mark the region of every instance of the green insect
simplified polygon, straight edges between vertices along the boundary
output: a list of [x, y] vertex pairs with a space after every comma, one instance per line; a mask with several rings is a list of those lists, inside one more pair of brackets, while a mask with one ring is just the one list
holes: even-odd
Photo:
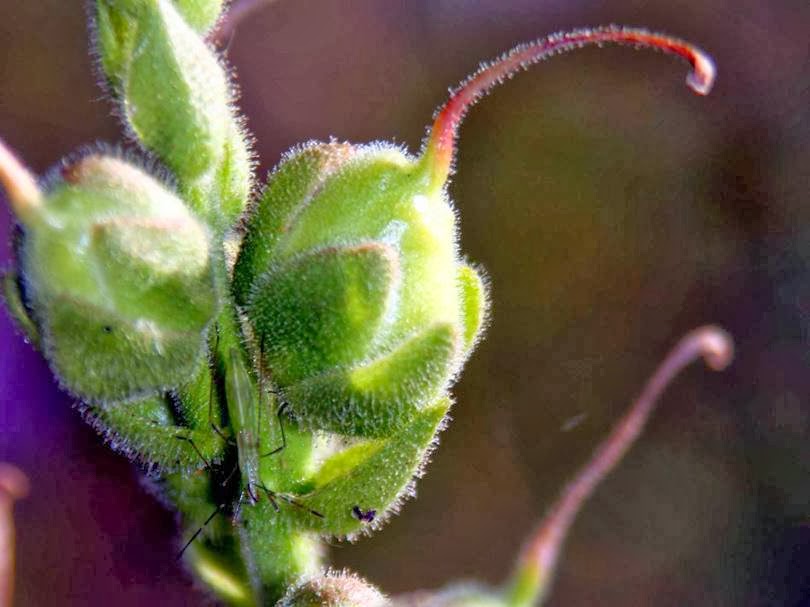
[[[252, 380], [244, 361], [242, 351], [235, 347], [229, 347], [223, 359], [225, 398], [230, 426], [234, 439], [230, 440], [211, 415], [214, 389], [212, 384], [209, 408], [209, 424], [213, 432], [236, 447], [237, 463], [221, 483], [225, 488], [239, 471], [239, 487], [235, 505], [231, 507], [234, 524], [238, 524], [243, 504], [254, 505], [264, 496], [278, 513], [279, 509], [278, 500], [305, 511], [318, 518], [324, 518], [323, 514], [284, 494], [269, 489], [260, 477], [260, 460], [281, 453], [286, 447], [286, 434], [284, 430], [284, 415], [289, 405], [285, 402], [279, 406], [276, 417], [282, 440], [280, 445], [262, 454], [262, 412], [268, 404], [260, 400], [265, 391], [261, 377], [258, 388]], [[226, 511], [230, 505], [220, 503], [183, 546], [178, 554], [179, 559], [216, 515]], [[177, 439], [188, 441], [209, 470], [211, 465], [194, 443], [192, 439], [178, 434]], [[213, 352], [218, 352], [219, 336], [218, 330]], [[258, 367], [261, 374], [264, 366], [260, 354]]]
[[238, 457], [238, 465], [245, 491], [251, 503], [257, 502], [256, 489], [263, 487], [259, 474], [260, 443], [259, 438], [259, 407], [255, 399], [255, 391], [242, 358], [242, 354], [235, 348], [231, 348], [228, 353], [227, 370], [225, 381], [227, 405], [232, 429], [235, 434]]

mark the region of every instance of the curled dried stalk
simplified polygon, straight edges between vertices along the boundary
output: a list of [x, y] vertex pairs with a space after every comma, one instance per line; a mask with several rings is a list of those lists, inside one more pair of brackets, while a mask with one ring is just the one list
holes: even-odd
[[562, 547], [576, 515], [601, 481], [606, 478], [641, 434], [659, 398], [670, 382], [687, 366], [702, 357], [709, 368], [718, 371], [725, 369], [731, 362], [733, 355], [733, 342], [726, 332], [714, 326], [704, 326], [689, 333], [674, 347], [649, 379], [638, 398], [596, 450], [589, 461], [563, 490], [525, 546], [517, 562], [508, 602], [516, 607], [540, 604], [548, 592], [558, 563]]

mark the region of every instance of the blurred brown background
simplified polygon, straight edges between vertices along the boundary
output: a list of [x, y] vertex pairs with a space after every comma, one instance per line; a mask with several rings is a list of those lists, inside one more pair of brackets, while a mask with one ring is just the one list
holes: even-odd
[[[451, 189], [461, 214], [463, 250], [490, 273], [493, 295], [492, 324], [457, 387], [453, 420], [414, 501], [376, 537], [331, 550], [334, 563], [349, 566], [392, 593], [434, 587], [459, 578], [503, 579], [528, 530], [633, 397], [660, 358], [682, 333], [703, 322], [720, 322], [738, 339], [738, 358], [730, 371], [718, 376], [696, 365], [668, 392], [646, 435], [586, 508], [571, 536], [550, 605], [775, 606], [810, 604], [810, 230], [807, 194], [810, 171], [810, 5], [805, 1], [676, 0], [668, 3], [636, 0], [413, 0], [405, 2], [277, 0], [240, 26], [228, 45], [228, 57], [238, 72], [242, 101], [264, 174], [292, 144], [309, 139], [394, 140], [416, 151], [433, 110], [477, 63], [527, 39], [562, 29], [613, 22], [659, 29], [692, 40], [712, 53], [720, 70], [715, 91], [701, 99], [682, 86], [686, 67], [668, 57], [621, 48], [589, 49], [554, 59], [511, 81], [473, 110], [462, 129], [458, 172]], [[206, 601], [176, 564], [174, 518], [141, 488], [131, 465], [105, 448], [51, 381], [44, 363], [21, 339], [11, 339], [0, 353], [0, 458], [24, 467], [34, 482], [32, 497], [19, 505], [19, 605], [203, 605]], [[0, 134], [38, 172], [84, 143], [121, 140], [119, 126], [94, 79], [80, 0], [0, 1]], [[0, 223], [7, 234], [10, 220], [4, 208]]]

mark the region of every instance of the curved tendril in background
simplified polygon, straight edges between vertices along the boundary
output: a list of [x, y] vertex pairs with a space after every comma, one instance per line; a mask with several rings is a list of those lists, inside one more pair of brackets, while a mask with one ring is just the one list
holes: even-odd
[[14, 502], [27, 496], [29, 489], [29, 480], [23, 472], [11, 464], [0, 463], [0, 607], [11, 607], [13, 600], [15, 549], [15, 532], [13, 520], [13, 512]]
[[630, 409], [614, 427], [610, 434], [596, 450], [590, 460], [564, 489], [529, 540], [518, 559], [508, 592], [508, 604], [515, 606], [539, 605], [548, 593], [564, 541], [576, 515], [601, 481], [612, 471], [642, 432], [659, 398], [668, 385], [685, 367], [702, 357], [709, 368], [718, 371], [725, 369], [733, 359], [733, 341], [726, 332], [716, 326], [705, 326], [694, 330], [681, 339], [655, 371]]

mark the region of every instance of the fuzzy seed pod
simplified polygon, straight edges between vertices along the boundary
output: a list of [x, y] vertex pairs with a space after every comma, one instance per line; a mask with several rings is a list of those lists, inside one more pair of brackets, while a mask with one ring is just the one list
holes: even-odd
[[340, 572], [328, 571], [323, 574], [307, 579], [292, 587], [276, 607], [382, 607], [388, 604], [387, 599], [381, 594], [379, 590], [358, 576], [346, 571]]
[[128, 127], [138, 140], [172, 170], [188, 203], [211, 224], [227, 228], [240, 214], [249, 195], [251, 180], [251, 160], [245, 134], [231, 106], [233, 94], [227, 75], [217, 56], [200, 35], [215, 24], [222, 6], [222, 0], [97, 0], [95, 16], [96, 43], [101, 65], [112, 91], [120, 103], [120, 112]]
[[445, 188], [452, 166], [459, 123], [471, 105], [505, 78], [554, 53], [606, 42], [651, 46], [687, 58], [694, 68], [686, 81], [697, 93], [706, 94], [713, 84], [714, 66], [708, 57], [683, 41], [633, 29], [609, 27], [559, 34], [517, 47], [467, 80], [439, 111], [420, 157], [414, 158], [392, 145], [311, 144], [291, 152], [272, 175], [266, 190], [248, 218], [245, 239], [234, 272], [234, 293], [255, 330], [272, 377], [297, 415], [313, 427], [353, 436], [386, 437], [404, 425], [445, 391], [475, 342], [487, 310], [486, 287], [479, 274], [462, 260], [457, 249], [457, 222]]
[[298, 415], [316, 427], [355, 436], [386, 436], [412, 419], [416, 413], [440, 396], [474, 344], [486, 310], [485, 286], [479, 275], [458, 256], [456, 218], [442, 187], [432, 188], [428, 166], [391, 145], [353, 146], [329, 143], [308, 145], [290, 154], [272, 176], [269, 184], [248, 222], [247, 233], [234, 273], [235, 290], [263, 346], [265, 359], [274, 379]]
[[211, 247], [208, 229], [192, 215], [183, 202], [159, 181], [122, 159], [92, 153], [62, 169], [62, 178], [52, 184], [39, 203], [20, 216], [24, 229], [19, 262], [29, 304], [42, 333], [42, 348], [65, 388], [84, 399], [95, 402], [127, 399], [181, 384], [194, 372], [207, 326], [218, 307], [210, 259]]

